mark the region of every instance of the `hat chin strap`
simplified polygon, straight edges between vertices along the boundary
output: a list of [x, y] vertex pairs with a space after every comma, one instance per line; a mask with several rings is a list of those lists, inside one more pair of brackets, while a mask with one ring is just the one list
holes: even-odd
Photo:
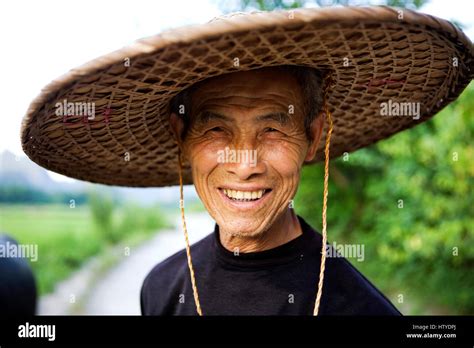
[[[314, 316], [318, 315], [323, 288], [326, 254], [325, 248], [327, 243], [327, 221], [326, 216], [327, 208], [328, 186], [329, 172], [330, 140], [333, 130], [333, 124], [332, 117], [327, 104], [327, 94], [333, 82], [332, 78], [329, 74], [325, 79], [325, 89], [324, 94], [323, 109], [328, 121], [328, 128], [325, 145], [325, 163], [324, 182], [323, 199], [322, 222], [322, 239], [321, 262], [319, 276], [318, 288], [315, 303], [313, 314]], [[184, 202], [182, 168], [182, 161], [181, 152], [179, 149], [179, 173], [180, 195], [180, 206], [182, 225], [185, 239], [188, 267], [190, 272], [193, 294], [197, 312], [199, 316], [203, 315], [200, 303], [190, 249], [188, 233], [186, 225], [184, 210]]]
[[325, 145], [325, 162], [324, 181], [323, 198], [322, 221], [322, 240], [321, 261], [317, 294], [314, 308], [313, 315], [317, 316], [319, 312], [320, 302], [322, 294], [325, 267], [326, 255], [327, 233], [327, 220], [326, 215], [327, 209], [328, 187], [329, 174], [330, 140], [333, 130], [333, 124], [332, 117], [327, 104], [327, 94], [333, 83], [331, 75], [327, 75], [325, 79], [325, 89], [324, 94], [323, 109], [328, 121], [328, 128]]
[[194, 299], [196, 306], [197, 313], [201, 316], [203, 315], [199, 300], [198, 291], [195, 278], [194, 269], [192, 263], [188, 234], [186, 224], [184, 210], [184, 202], [183, 187], [182, 168], [182, 164], [181, 151], [179, 149], [179, 172], [180, 194], [180, 206], [182, 225], [184, 233], [186, 248], [188, 266], [190, 273]]

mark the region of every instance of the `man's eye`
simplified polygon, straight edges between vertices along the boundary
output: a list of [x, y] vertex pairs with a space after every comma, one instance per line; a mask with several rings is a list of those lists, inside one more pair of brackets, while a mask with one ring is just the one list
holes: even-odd
[[224, 130], [223, 128], [219, 127], [214, 127], [210, 129], [206, 132], [223, 132]]
[[278, 130], [274, 128], [268, 127], [270, 128], [266, 128], [265, 131], [265, 132], [269, 133], [267, 132], [278, 132]]

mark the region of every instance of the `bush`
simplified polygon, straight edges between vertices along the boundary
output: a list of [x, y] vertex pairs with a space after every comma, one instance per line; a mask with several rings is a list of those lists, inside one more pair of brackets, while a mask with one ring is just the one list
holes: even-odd
[[89, 202], [93, 220], [98, 232], [102, 235], [105, 240], [109, 242], [114, 243], [118, 241], [118, 236], [117, 236], [113, 227], [113, 221], [114, 203], [113, 199], [109, 195], [104, 192], [100, 194], [94, 192], [90, 192], [89, 197]]
[[150, 207], [139, 206], [133, 203], [123, 204], [114, 201], [112, 197], [106, 193], [98, 194], [92, 192], [89, 197], [91, 211], [94, 223], [99, 234], [103, 236], [104, 240], [109, 243], [114, 244], [127, 237], [132, 233], [137, 234], [148, 234], [153, 232], [168, 225], [163, 216], [158, 206]]
[[165, 220], [160, 208], [159, 206], [151, 207], [143, 207], [132, 204], [127, 204], [121, 208], [116, 230], [121, 237], [131, 233], [131, 231], [140, 231], [141, 233], [148, 234], [165, 227], [169, 227], [169, 222]]

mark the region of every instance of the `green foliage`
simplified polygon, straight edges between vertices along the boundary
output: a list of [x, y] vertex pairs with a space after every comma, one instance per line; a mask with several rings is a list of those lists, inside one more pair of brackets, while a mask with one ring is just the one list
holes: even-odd
[[[346, 162], [343, 157], [333, 161], [330, 170], [328, 225], [329, 240], [341, 243], [365, 243], [365, 262], [356, 264], [370, 279], [387, 293], [410, 294], [425, 308], [452, 313], [474, 314], [474, 306], [474, 211], [474, 146], [472, 142], [474, 135], [474, 83], [470, 84], [458, 100], [446, 108], [430, 121], [366, 148], [349, 155]], [[314, 226], [321, 226], [323, 169], [321, 164], [304, 168], [299, 191], [295, 200], [295, 209]]]
[[[116, 242], [143, 240], [161, 228], [169, 225], [159, 207], [145, 208], [133, 207], [129, 209], [127, 205], [118, 207], [108, 218], [108, 223], [94, 221], [98, 218], [93, 218], [91, 209], [86, 206], [77, 206], [71, 209], [69, 204], [57, 205], [18, 205], [0, 205], [0, 233], [5, 233], [23, 244], [36, 244], [38, 248], [38, 261], [30, 263], [34, 272], [40, 294], [44, 294], [53, 290], [55, 284], [80, 267], [87, 259], [104, 251], [107, 245]], [[110, 227], [109, 234], [105, 235], [98, 227], [98, 223]], [[105, 214], [109, 214], [110, 208], [104, 209], [100, 207], [93, 213], [98, 215], [98, 211], [105, 211]], [[96, 204], [104, 199], [99, 195]]]
[[113, 243], [117, 241], [118, 238], [112, 225], [113, 221], [112, 222], [114, 207], [114, 202], [111, 196], [104, 192], [100, 194], [92, 190], [89, 194], [89, 205], [91, 210], [92, 218], [94, 222], [99, 233], [102, 234], [105, 240], [109, 241]]
[[229, 7], [229, 2], [223, 0], [221, 3], [222, 10], [226, 13], [236, 11], [249, 11], [253, 10], [266, 11], [277, 10], [281, 9], [288, 10], [303, 7], [309, 5], [316, 5], [321, 7], [325, 7], [338, 5], [347, 6], [351, 6], [385, 5], [403, 8], [418, 9], [429, 1], [427, 0], [387, 0], [383, 1], [371, 0], [316, 0], [312, 1], [304, 0], [241, 0], [240, 2], [236, 2], [234, 7]]
[[146, 207], [138, 206], [133, 204], [129, 204], [122, 207], [116, 219], [115, 233], [118, 239], [123, 239], [130, 235], [131, 231], [139, 231], [144, 234], [148, 234], [153, 233], [157, 230], [166, 227], [170, 227], [169, 222], [165, 220], [163, 210], [158, 206]]
[[72, 199], [74, 199], [76, 205], [84, 204], [87, 198], [85, 193], [54, 193], [46, 192], [25, 186], [11, 186], [0, 186], [0, 203], [23, 204], [56, 204], [67, 203]]
[[151, 207], [143, 207], [131, 203], [124, 205], [114, 199], [106, 192], [97, 193], [92, 191], [89, 194], [89, 199], [92, 218], [98, 234], [102, 236], [105, 241], [109, 243], [114, 244], [123, 239], [133, 231], [139, 231], [146, 233], [155, 231], [168, 225], [168, 223], [164, 220], [160, 212], [161, 208], [157, 206]]
[[0, 186], [0, 202], [3, 203], [9, 202], [14, 203], [23, 203], [27, 202], [36, 203], [46, 203], [50, 201], [50, 197], [45, 193], [38, 190], [33, 189], [25, 187], [15, 186]]
[[240, 4], [241, 8], [240, 10], [259, 9], [257, 10], [268, 11], [274, 9], [290, 9], [302, 7], [306, 1], [298, 0], [285, 1], [283, 0], [242, 0]]
[[45, 205], [37, 206], [15, 205], [7, 206], [3, 204], [0, 208], [0, 231], [13, 237], [21, 244], [34, 244], [38, 246], [38, 260], [31, 263], [37, 282], [40, 294], [51, 291], [57, 281], [64, 278], [75, 269], [86, 259], [99, 252], [101, 245], [101, 240], [94, 231], [89, 210], [85, 207], [69, 208], [69, 205]]

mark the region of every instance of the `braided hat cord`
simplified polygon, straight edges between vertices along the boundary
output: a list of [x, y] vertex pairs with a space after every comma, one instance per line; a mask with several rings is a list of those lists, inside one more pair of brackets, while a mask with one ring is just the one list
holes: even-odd
[[317, 294], [313, 313], [316, 317], [319, 312], [320, 302], [322, 294], [325, 267], [326, 255], [327, 231], [327, 220], [326, 216], [327, 210], [328, 186], [329, 174], [330, 140], [333, 130], [333, 124], [332, 117], [327, 104], [327, 95], [329, 90], [334, 82], [331, 76], [329, 74], [325, 79], [325, 87], [324, 96], [323, 109], [328, 121], [328, 128], [325, 146], [325, 163], [324, 180], [323, 199], [322, 222], [322, 240], [321, 261]]
[[183, 185], [182, 170], [182, 166], [181, 151], [179, 154], [179, 171], [180, 193], [180, 206], [182, 225], [184, 233], [186, 248], [188, 266], [190, 273], [194, 299], [196, 306], [197, 313], [201, 316], [203, 315], [199, 299], [194, 270], [192, 262], [187, 228], [186, 225], [184, 210], [184, 202]]

